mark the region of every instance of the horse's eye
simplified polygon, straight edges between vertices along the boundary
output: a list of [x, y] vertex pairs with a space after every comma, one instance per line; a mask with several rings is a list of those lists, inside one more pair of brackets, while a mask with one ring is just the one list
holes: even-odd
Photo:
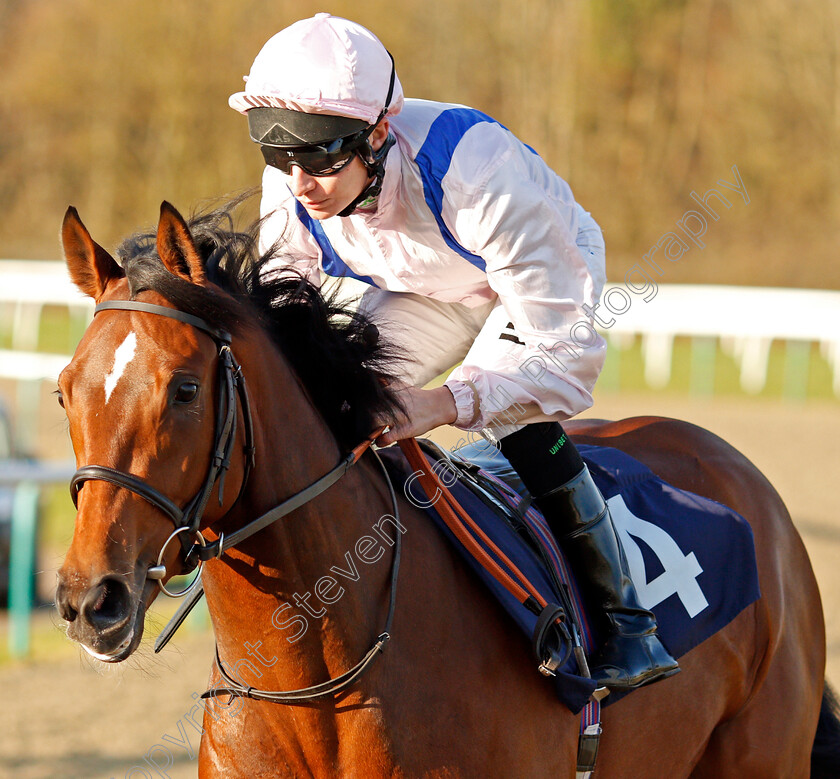
[[181, 404], [186, 404], [192, 402], [198, 394], [199, 386], [196, 382], [189, 381], [181, 384], [177, 389], [174, 398], [175, 402]]
[[54, 394], [55, 394], [58, 402], [61, 407], [61, 408], [65, 408], [65, 405], [63, 395], [61, 391], [60, 390], [56, 390]]

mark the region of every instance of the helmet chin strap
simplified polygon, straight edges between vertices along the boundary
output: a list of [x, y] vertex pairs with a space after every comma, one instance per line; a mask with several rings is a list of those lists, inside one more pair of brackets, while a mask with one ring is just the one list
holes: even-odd
[[373, 152], [367, 142], [357, 154], [365, 165], [372, 177], [369, 183], [362, 191], [348, 206], [338, 213], [341, 218], [351, 215], [362, 202], [376, 198], [380, 194], [385, 171], [385, 161], [388, 152], [395, 143], [395, 137], [389, 133], [384, 143], [377, 151]]
[[362, 191], [346, 208], [339, 212], [337, 216], [344, 217], [351, 215], [361, 203], [375, 199], [380, 193], [384, 176], [385, 160], [388, 152], [395, 142], [394, 136], [389, 133], [379, 150], [374, 151], [370, 144], [369, 135], [387, 114], [391, 101], [395, 84], [396, 76], [393, 56], [387, 51], [391, 64], [391, 68], [388, 91], [380, 115], [368, 131], [368, 137], [362, 147], [355, 152], [365, 165], [371, 176], [370, 182]]

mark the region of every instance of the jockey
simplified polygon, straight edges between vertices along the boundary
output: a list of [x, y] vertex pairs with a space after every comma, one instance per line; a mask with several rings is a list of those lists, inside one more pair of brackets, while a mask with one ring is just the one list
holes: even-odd
[[[598, 224], [575, 201], [568, 184], [503, 126], [477, 110], [458, 105], [404, 98], [391, 55], [370, 31], [352, 22], [322, 13], [284, 29], [268, 41], [254, 61], [243, 91], [230, 96], [229, 105], [247, 116], [251, 139], [260, 145], [264, 160], [261, 245], [266, 249], [281, 238], [288, 263], [318, 285], [322, 275], [352, 277], [369, 285], [359, 304], [409, 358], [400, 392], [407, 413], [377, 442], [382, 445], [421, 434], [447, 422], [497, 443], [530, 492], [568, 556], [587, 598], [607, 616], [607, 641], [591, 660], [592, 676], [601, 685], [624, 690], [672, 675], [679, 667], [658, 639], [654, 615], [641, 607], [606, 503], [560, 422], [588, 408], [605, 355], [605, 341], [594, 331], [592, 318], [605, 280], [604, 245]], [[421, 387], [462, 360], [443, 386], [428, 390]]]

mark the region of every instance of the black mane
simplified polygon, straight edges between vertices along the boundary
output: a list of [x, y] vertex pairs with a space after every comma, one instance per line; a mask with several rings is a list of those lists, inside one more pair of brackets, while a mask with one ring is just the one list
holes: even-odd
[[395, 379], [394, 367], [398, 358], [393, 348], [379, 339], [376, 328], [366, 316], [337, 301], [335, 293], [327, 297], [293, 269], [269, 270], [268, 263], [282, 258], [276, 246], [261, 256], [258, 247], [259, 221], [243, 231], [234, 229], [233, 211], [245, 198], [240, 198], [217, 209], [194, 216], [187, 223], [204, 264], [208, 279], [225, 291], [227, 295], [188, 282], [167, 271], [155, 250], [156, 232], [143, 230], [125, 239], [117, 250], [117, 258], [125, 271], [132, 299], [145, 289], [164, 295], [176, 308], [202, 318], [229, 332], [242, 334], [248, 324], [256, 320], [285, 355], [342, 448], [351, 448], [372, 433], [378, 418], [392, 419], [401, 404], [385, 384]]

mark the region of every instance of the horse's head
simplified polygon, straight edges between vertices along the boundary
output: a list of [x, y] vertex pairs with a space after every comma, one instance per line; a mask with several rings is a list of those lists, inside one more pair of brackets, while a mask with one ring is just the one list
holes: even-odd
[[[217, 407], [236, 410], [237, 400], [222, 378], [224, 335], [205, 321], [178, 314], [166, 298], [142, 283], [142, 273], [129, 275], [91, 237], [72, 207], [65, 216], [62, 237], [69, 274], [78, 287], [98, 303], [96, 316], [59, 381], [59, 401], [65, 409], [79, 470], [73, 484], [78, 510], [72, 544], [58, 576], [57, 608], [68, 625], [67, 634], [100, 660], [115, 662], [126, 658], [140, 644], [145, 610], [157, 594], [157, 581], [181, 572], [184, 557], [182, 548], [191, 546], [199, 523], [203, 526], [229, 509], [244, 478], [243, 457], [233, 457], [222, 506], [218, 499], [218, 463], [213, 456], [225, 418], [217, 422]], [[164, 202], [154, 244], [146, 247], [149, 262], [187, 294], [199, 288], [212, 295], [202, 259], [184, 219]], [[166, 543], [179, 524], [188, 529]], [[242, 442], [242, 428], [231, 435]]]
[[[73, 542], [60, 572], [56, 600], [59, 613], [68, 623], [68, 634], [101, 661], [117, 662], [128, 657], [140, 642], [145, 612], [162, 584], [200, 557], [209, 558], [214, 548], [195, 550], [215, 535], [197, 533], [223, 518], [229, 530], [252, 509], [267, 508], [282, 494], [300, 489], [306, 477], [304, 459], [321, 470], [369, 436], [377, 421], [391, 416], [400, 403], [386, 386], [393, 377], [394, 352], [379, 340], [369, 320], [335, 298], [324, 299], [319, 290], [292, 270], [269, 271], [273, 250], [260, 257], [256, 248], [258, 224], [243, 233], [232, 230], [231, 213], [237, 202], [186, 222], [171, 205], [163, 204], [157, 231], [130, 237], [118, 248], [119, 264], [91, 238], [74, 209], [69, 209], [61, 231], [68, 268], [75, 285], [97, 301], [96, 315], [59, 381], [59, 398], [66, 411], [78, 469], [71, 486], [78, 510]], [[260, 445], [258, 465], [249, 481], [253, 452], [248, 395], [234, 352], [240, 355], [259, 416], [254, 437]], [[307, 451], [306, 458], [286, 454]]]

